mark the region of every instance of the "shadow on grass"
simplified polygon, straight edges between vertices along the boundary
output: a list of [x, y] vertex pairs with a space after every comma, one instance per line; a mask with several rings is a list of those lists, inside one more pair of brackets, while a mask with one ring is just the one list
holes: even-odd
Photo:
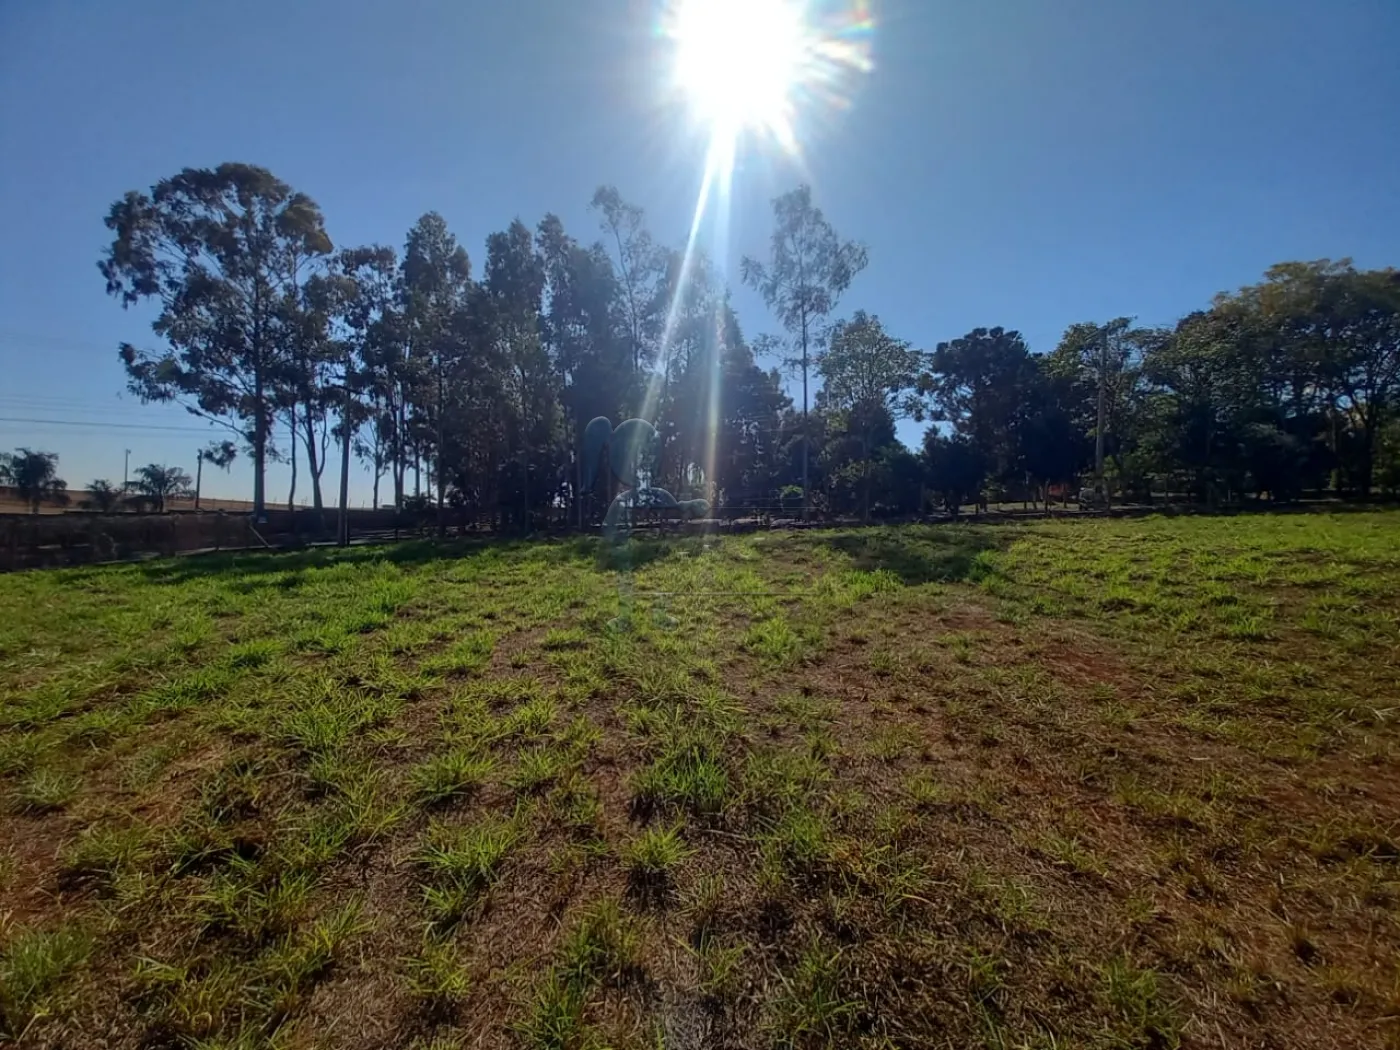
[[[137, 570], [144, 581], [159, 585], [175, 585], [216, 577], [236, 576], [244, 579], [247, 588], [256, 588], [258, 577], [280, 577], [276, 585], [292, 589], [302, 581], [295, 575], [307, 570], [385, 563], [409, 568], [437, 561], [460, 561], [491, 555], [511, 560], [518, 558], [554, 564], [574, 563], [591, 566], [602, 572], [641, 568], [690, 546], [689, 538], [649, 538], [633, 540], [622, 546], [608, 544], [593, 534], [562, 537], [420, 539], [340, 548], [328, 546], [289, 551], [259, 550], [218, 553], [203, 553], [140, 563]], [[70, 578], [74, 584], [109, 571], [110, 567], [87, 567]]]
[[[201, 553], [140, 563], [138, 572], [149, 583], [174, 585], [206, 578], [233, 575], [244, 577], [270, 576], [316, 569], [384, 563], [410, 567], [431, 562], [474, 558], [490, 552], [507, 553], [538, 546], [538, 542], [521, 539], [449, 539], [439, 541], [430, 539], [370, 544], [341, 548], [329, 546], [287, 551], [255, 550], [221, 553]], [[583, 547], [588, 538], [580, 537], [549, 544], [558, 550], [557, 561], [583, 560], [592, 556], [592, 547]], [[84, 572], [101, 573], [103, 569], [95, 568]]]
[[837, 533], [824, 538], [828, 545], [851, 558], [855, 568], [865, 571], [886, 570], [894, 573], [908, 586], [933, 582], [955, 582], [975, 578], [981, 574], [983, 552], [1003, 550], [1017, 538], [1015, 528], [950, 524], [946, 525], [890, 527]]
[[[642, 536], [621, 544], [610, 544], [594, 534], [561, 537], [420, 539], [340, 548], [327, 546], [288, 551], [246, 551], [196, 554], [139, 563], [133, 568], [145, 582], [158, 585], [176, 585], [219, 577], [239, 576], [247, 589], [257, 589], [259, 577], [273, 577], [265, 585], [293, 589], [302, 583], [299, 573], [310, 570], [385, 563], [409, 568], [437, 561], [461, 561], [485, 556], [587, 566], [599, 572], [638, 570], [667, 558], [694, 553], [705, 544], [702, 538], [690, 536]], [[891, 570], [909, 585], [964, 580], [975, 574], [978, 557], [983, 551], [1004, 549], [1015, 537], [1015, 526], [947, 525], [886, 527], [840, 531], [823, 535], [820, 541], [849, 556], [858, 570]], [[68, 583], [79, 584], [112, 571], [131, 571], [133, 566], [89, 566], [68, 571]]]
[[636, 536], [623, 543], [595, 542], [595, 565], [601, 571], [619, 571], [636, 570], [675, 555], [689, 555], [697, 553], [704, 548], [705, 542], [702, 538], [693, 536]]

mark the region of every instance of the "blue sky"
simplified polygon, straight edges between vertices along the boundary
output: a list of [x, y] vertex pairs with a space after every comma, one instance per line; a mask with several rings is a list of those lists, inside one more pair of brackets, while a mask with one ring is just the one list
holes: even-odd
[[[121, 476], [124, 448], [136, 464], [162, 460], [192, 469], [202, 425], [176, 408], [145, 407], [124, 395], [117, 342], [149, 341], [148, 318], [106, 297], [95, 263], [107, 239], [101, 219], [114, 198], [189, 166], [236, 160], [261, 164], [320, 202], [337, 245], [401, 242], [422, 211], [440, 210], [479, 265], [485, 236], [518, 216], [532, 224], [552, 209], [580, 239], [596, 229], [586, 204], [598, 183], [611, 183], [646, 209], [658, 240], [683, 243], [701, 174], [705, 140], [684, 112], [664, 103], [665, 48], [654, 32], [656, 4], [639, 0], [311, 0], [267, 2], [4, 0], [0, 23], [0, 449], [25, 444], [58, 452], [69, 484]], [[837, 229], [869, 245], [871, 261], [842, 306], [877, 311], [893, 332], [926, 348], [981, 324], [1020, 328], [1036, 351], [1050, 350], [1066, 324], [1127, 314], [1165, 324], [1283, 259], [1351, 256], [1364, 267], [1400, 263], [1400, 2], [1381, 0], [875, 0], [874, 70], [855, 87], [848, 111], [814, 113], [805, 128], [806, 171], [782, 157], [750, 150], [736, 172], [726, 264], [767, 249], [770, 199], [806, 178]], [[749, 336], [774, 329], [762, 303], [733, 280], [735, 307]], [[246, 497], [252, 480], [246, 465], [207, 481], [206, 492]], [[285, 496], [286, 468], [273, 469], [268, 494]], [[368, 477], [354, 477], [353, 501], [368, 501]]]

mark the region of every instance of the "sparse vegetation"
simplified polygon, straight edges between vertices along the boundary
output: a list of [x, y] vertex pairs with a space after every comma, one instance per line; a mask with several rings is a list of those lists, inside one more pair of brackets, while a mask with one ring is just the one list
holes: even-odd
[[[590, 541], [396, 547], [171, 561], [0, 577], [0, 1037], [29, 1045], [301, 1046], [337, 1016], [354, 1016], [374, 1045], [545, 1047], [700, 1045], [815, 1047], [1253, 1045], [1390, 1047], [1400, 1038], [1396, 695], [1400, 693], [1400, 522], [1389, 513], [888, 528], [637, 543], [631, 631], [617, 632], [618, 578]], [[650, 615], [653, 593], [695, 595]]]

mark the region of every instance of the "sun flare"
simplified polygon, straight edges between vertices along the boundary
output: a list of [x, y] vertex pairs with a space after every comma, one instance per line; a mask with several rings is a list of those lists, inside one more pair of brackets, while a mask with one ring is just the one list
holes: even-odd
[[[872, 71], [873, 0], [659, 0], [659, 17], [653, 27], [666, 44], [669, 83], [662, 90], [669, 123], [671, 105], [680, 101], [708, 140], [700, 186], [681, 265], [662, 333], [660, 355], [665, 359], [676, 330], [685, 289], [704, 260], [727, 260], [732, 187], [742, 152], [774, 145], [805, 174], [804, 142], [811, 145], [824, 119], [850, 107], [859, 76]], [[639, 416], [650, 419], [658, 406], [664, 369], [653, 372]], [[713, 420], [718, 412], [717, 387], [712, 384], [710, 410]], [[713, 474], [714, 445], [707, 453], [707, 474]], [[701, 247], [702, 234], [708, 236], [710, 252]], [[712, 420], [711, 438], [719, 429]]]
[[792, 0], [684, 0], [677, 9], [673, 33], [677, 48], [675, 71], [678, 84], [701, 118], [717, 133], [733, 135], [743, 130], [764, 131], [783, 139], [790, 133], [793, 95], [801, 80], [803, 63], [810, 46], [803, 8]]
[[719, 153], [731, 152], [745, 132], [774, 141], [788, 153], [798, 153], [799, 119], [824, 104], [844, 107], [852, 73], [868, 72], [871, 20], [869, 0], [670, 0], [663, 30], [673, 43], [673, 76], [675, 88], [708, 132]]

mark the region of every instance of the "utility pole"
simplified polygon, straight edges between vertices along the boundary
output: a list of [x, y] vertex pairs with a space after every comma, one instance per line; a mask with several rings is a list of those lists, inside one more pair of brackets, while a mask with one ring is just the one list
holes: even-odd
[[204, 459], [203, 451], [202, 450], [197, 453], [197, 467], [196, 486], [194, 496], [194, 510], [197, 512], [200, 508], [200, 500], [202, 481], [202, 466]]
[[127, 491], [128, 487], [129, 467], [129, 458], [132, 451], [128, 448], [124, 450], [124, 466], [122, 490], [124, 495]]

